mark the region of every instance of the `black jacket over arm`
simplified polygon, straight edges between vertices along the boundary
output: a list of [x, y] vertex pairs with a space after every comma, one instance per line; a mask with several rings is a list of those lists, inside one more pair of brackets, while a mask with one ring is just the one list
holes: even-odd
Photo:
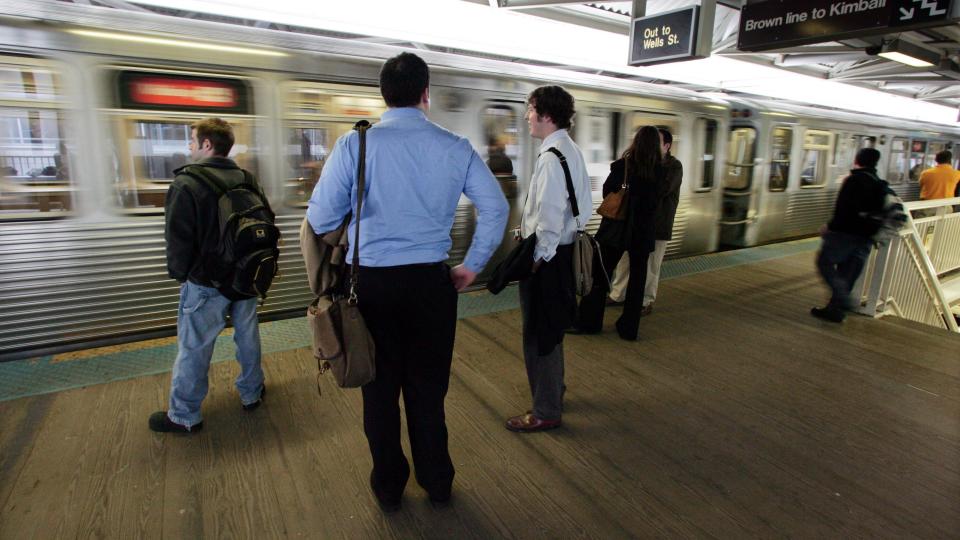
[[[655, 223], [659, 204], [666, 191], [665, 172], [661, 166], [655, 170], [654, 178], [641, 178], [631, 171], [626, 181], [629, 187], [627, 200], [628, 208], [626, 221], [617, 221], [603, 218], [596, 235], [597, 241], [603, 244], [616, 246], [626, 250], [637, 249], [652, 251], [655, 245]], [[603, 196], [620, 191], [623, 182], [625, 162], [622, 158], [611, 163], [611, 171], [603, 186]]]
[[679, 202], [683, 171], [682, 163], [670, 154], [664, 160], [665, 179], [664, 192], [656, 212], [655, 227], [655, 240], [671, 240], [673, 225]]
[[879, 230], [880, 222], [870, 216], [882, 210], [887, 190], [887, 183], [877, 178], [875, 169], [854, 169], [844, 181], [836, 202], [834, 215], [828, 225], [830, 231], [852, 234], [866, 238], [870, 238]]
[[[211, 287], [220, 262], [213, 257], [219, 242], [218, 202], [220, 194], [182, 171], [190, 165], [174, 170], [176, 176], [168, 191], [165, 203], [165, 237], [168, 275], [181, 283], [188, 280], [200, 285]], [[245, 173], [230, 158], [210, 157], [193, 165], [202, 167], [229, 187], [244, 183]], [[261, 187], [253, 180], [263, 200], [267, 201]]]

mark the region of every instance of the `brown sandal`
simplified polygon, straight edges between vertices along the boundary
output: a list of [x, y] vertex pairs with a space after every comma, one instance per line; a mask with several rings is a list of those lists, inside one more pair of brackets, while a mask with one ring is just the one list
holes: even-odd
[[544, 420], [537, 417], [531, 413], [516, 416], [508, 419], [505, 425], [508, 430], [516, 432], [528, 433], [547, 430], [556, 428], [561, 425], [561, 420]]

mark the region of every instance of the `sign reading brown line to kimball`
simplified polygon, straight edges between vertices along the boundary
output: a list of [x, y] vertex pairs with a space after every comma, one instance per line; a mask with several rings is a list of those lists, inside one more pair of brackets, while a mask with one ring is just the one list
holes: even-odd
[[700, 11], [699, 5], [674, 11], [633, 19], [631, 27], [629, 64], [633, 66], [650, 65], [704, 57], [698, 53], [698, 30]]
[[741, 10], [738, 49], [746, 51], [761, 51], [798, 45], [895, 32], [945, 24], [960, 17], [955, 0], [767, 0], [744, 5]]

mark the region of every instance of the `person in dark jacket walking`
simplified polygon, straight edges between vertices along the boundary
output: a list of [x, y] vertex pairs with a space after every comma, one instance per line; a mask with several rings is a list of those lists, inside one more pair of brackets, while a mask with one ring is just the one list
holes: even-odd
[[625, 220], [620, 221], [603, 218], [595, 237], [601, 248], [595, 255], [593, 270], [594, 282], [589, 294], [581, 300], [576, 328], [571, 333], [598, 333], [602, 330], [606, 296], [609, 290], [609, 280], [616, 264], [625, 251], [630, 259], [630, 273], [623, 313], [616, 323], [617, 334], [624, 340], [637, 340], [649, 256], [655, 247], [656, 211], [665, 191], [665, 172], [661, 151], [661, 137], [656, 127], [645, 126], [637, 132], [630, 147], [624, 153], [623, 157], [611, 164], [611, 171], [603, 187], [604, 198], [611, 192], [618, 192], [626, 179], [628, 208]]
[[810, 314], [821, 319], [839, 323], [845, 319], [846, 311], [854, 307], [850, 297], [851, 289], [862, 271], [873, 244], [872, 237], [879, 229], [881, 221], [875, 217], [882, 211], [888, 187], [887, 183], [877, 177], [876, 168], [881, 153], [874, 148], [863, 148], [856, 154], [854, 168], [844, 182], [838, 195], [833, 217], [822, 235], [822, 244], [817, 260], [817, 267], [822, 277], [831, 290], [831, 298], [824, 308], [813, 307]]
[[[229, 298], [215, 287], [213, 277], [224, 262], [211, 257], [220, 239], [218, 208], [219, 193], [184, 171], [189, 165], [175, 170], [176, 176], [167, 193], [165, 205], [165, 232], [168, 275], [181, 283], [177, 328], [178, 351], [173, 370], [168, 410], [154, 413], [149, 420], [149, 429], [159, 432], [193, 432], [202, 429], [201, 404], [208, 391], [208, 370], [216, 339], [226, 323], [226, 314], [230, 315], [234, 328], [234, 335], [241, 372], [235, 382], [244, 411], [256, 409], [262, 402], [265, 389], [261, 360], [261, 348], [256, 310], [257, 298], [241, 299]], [[266, 202], [266, 196], [251, 174], [244, 172], [228, 155], [234, 143], [233, 131], [228, 123], [218, 118], [209, 118], [193, 124], [190, 151], [195, 167], [199, 166], [229, 187], [252, 180], [262, 200]]]

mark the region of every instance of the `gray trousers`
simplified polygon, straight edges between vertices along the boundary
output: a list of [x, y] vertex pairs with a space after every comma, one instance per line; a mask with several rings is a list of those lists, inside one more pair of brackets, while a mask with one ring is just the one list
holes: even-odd
[[523, 351], [527, 374], [533, 400], [533, 414], [543, 420], [557, 420], [561, 419], [563, 396], [565, 390], [564, 375], [563, 344], [558, 344], [548, 355], [538, 355], [536, 325], [531, 315], [543, 307], [534, 306], [533, 284], [528, 280], [520, 280], [519, 285], [519, 292], [522, 320], [522, 335]]

